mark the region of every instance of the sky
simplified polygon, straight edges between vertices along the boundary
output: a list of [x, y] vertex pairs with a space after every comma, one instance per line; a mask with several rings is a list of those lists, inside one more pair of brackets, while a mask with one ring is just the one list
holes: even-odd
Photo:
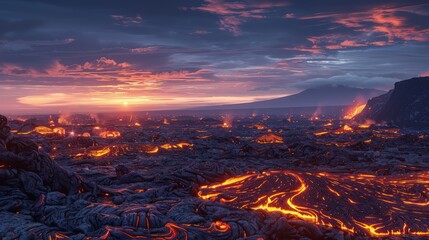
[[308, 88], [329, 84], [337, 84], [364, 88], [391, 89], [394, 82], [417, 76], [429, 75], [429, 2], [425, 0], [365, 0], [355, 1], [333, 0], [263, 0], [257, 1], [193, 0], [0, 0], [0, 112], [9, 114], [102, 111], [176, 109], [230, 103], [238, 103], [269, 99], [293, 94]]

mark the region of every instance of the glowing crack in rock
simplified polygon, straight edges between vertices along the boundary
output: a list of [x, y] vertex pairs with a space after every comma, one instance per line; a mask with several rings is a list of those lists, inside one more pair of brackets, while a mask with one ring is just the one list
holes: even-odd
[[346, 231], [360, 235], [367, 235], [377, 237], [383, 237], [391, 235], [410, 235], [429, 236], [429, 222], [428, 213], [429, 201], [428, 196], [429, 172], [425, 172], [402, 175], [384, 176], [378, 176], [367, 174], [344, 174], [297, 172], [287, 170], [285, 171], [274, 171], [259, 173], [250, 173], [246, 175], [231, 178], [221, 183], [201, 187], [198, 194], [200, 198], [210, 200], [222, 202], [236, 207], [273, 212], [278, 212], [320, 225], [339, 228]]

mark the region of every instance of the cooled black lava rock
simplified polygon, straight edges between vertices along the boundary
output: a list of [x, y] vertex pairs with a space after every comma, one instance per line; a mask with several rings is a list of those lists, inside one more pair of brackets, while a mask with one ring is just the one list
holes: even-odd
[[385, 94], [369, 100], [365, 108], [357, 118], [359, 120], [371, 119], [379, 122], [384, 121], [401, 126], [416, 127], [429, 127], [429, 77], [419, 77], [395, 83], [394, 89]]

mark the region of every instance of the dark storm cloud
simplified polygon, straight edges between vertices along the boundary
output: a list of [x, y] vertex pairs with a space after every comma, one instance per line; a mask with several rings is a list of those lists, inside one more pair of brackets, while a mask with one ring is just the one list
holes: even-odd
[[[51, 98], [61, 96], [62, 101], [70, 101], [92, 91], [96, 99], [115, 98], [120, 94], [131, 97], [149, 98], [159, 94], [158, 99], [184, 99], [188, 102], [197, 102], [193, 97], [207, 98], [216, 97], [227, 99], [236, 98], [240, 101], [287, 94], [315, 85], [338, 84], [386, 89], [390, 88], [393, 82], [410, 77], [429, 73], [429, 60], [427, 44], [429, 40], [429, 4], [424, 0], [400, 1], [382, 0], [378, 1], [366, 0], [357, 2], [338, 0], [315, 1], [281, 0], [246, 1], [208, 0], [195, 1], [191, 0], [172, 1], [168, 0], [145, 1], [137, 0], [93, 0], [89, 1], [73, 0], [0, 0], [0, 93], [16, 86], [28, 89], [15, 99], [21, 103], [26, 103], [33, 97], [43, 104]], [[42, 92], [48, 88], [52, 96]], [[60, 94], [72, 93], [69, 97]]]

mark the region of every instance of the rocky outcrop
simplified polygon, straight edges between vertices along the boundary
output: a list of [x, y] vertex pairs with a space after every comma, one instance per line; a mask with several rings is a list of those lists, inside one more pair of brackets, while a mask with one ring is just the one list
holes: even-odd
[[394, 89], [383, 95], [369, 100], [367, 105], [360, 115], [355, 118], [359, 120], [371, 119], [380, 122], [385, 121], [383, 122], [392, 123], [400, 126], [415, 127], [427, 127], [429, 123], [429, 77], [419, 77], [395, 83]]

